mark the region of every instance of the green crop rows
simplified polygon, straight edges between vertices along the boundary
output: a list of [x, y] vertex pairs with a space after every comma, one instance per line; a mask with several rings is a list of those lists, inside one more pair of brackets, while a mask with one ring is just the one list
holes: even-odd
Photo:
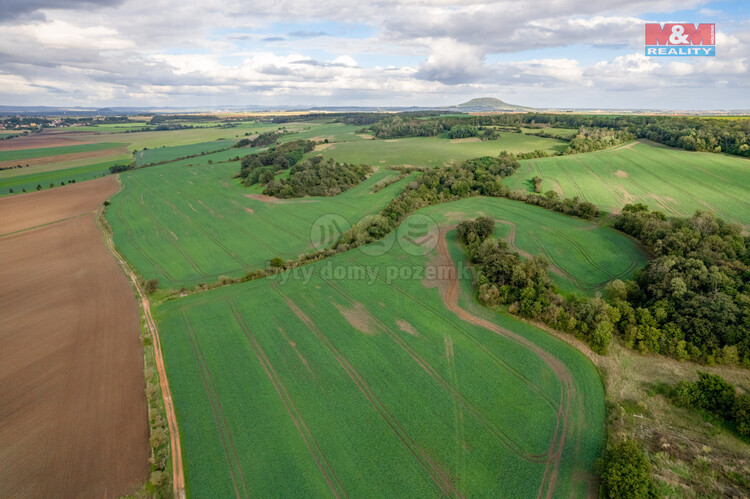
[[164, 146], [154, 149], [147, 149], [134, 153], [137, 166], [166, 162], [181, 158], [214, 152], [228, 148], [235, 144], [237, 140], [229, 140], [225, 139], [180, 146]]
[[4, 151], [0, 151], [0, 161], [12, 161], [52, 156], [76, 153], [97, 151], [115, 148], [125, 145], [121, 143], [94, 143], [90, 144], [43, 148]]
[[248, 194], [259, 191], [245, 188], [231, 177], [239, 171], [239, 162], [207, 164], [208, 160], [239, 154], [237, 149], [129, 172], [120, 176], [125, 187], [114, 199], [106, 215], [114, 230], [115, 242], [129, 261], [147, 278], [158, 278], [165, 287], [177, 287], [215, 280], [221, 275], [237, 277], [252, 269], [263, 268], [270, 259], [277, 256], [288, 259], [313, 250], [309, 231], [317, 217], [331, 213], [342, 213], [352, 225], [365, 215], [378, 212], [402, 187], [408, 178], [371, 195], [373, 185], [396, 173], [381, 170], [361, 185], [339, 196], [270, 203], [249, 198]]
[[[376, 494], [388, 497], [450, 494], [527, 497], [537, 495], [545, 482], [546, 454], [558, 430], [566, 435], [555, 488], [558, 496], [580, 495], [587, 484], [580, 478], [592, 472], [603, 438], [603, 391], [593, 364], [571, 347], [522, 323], [492, 313], [490, 317], [563, 362], [573, 384], [567, 386], [542, 358], [523, 343], [461, 320], [444, 307], [438, 288], [427, 285], [413, 269], [424, 268], [431, 257], [412, 257], [397, 246], [382, 256], [369, 256], [357, 250], [268, 279], [240, 284], [165, 303], [157, 309], [165, 356], [180, 426], [189, 492], [194, 497], [244, 495], [320, 496], [335, 493], [359, 497]], [[558, 427], [557, 407], [573, 394], [567, 425]]]
[[669, 215], [690, 216], [697, 210], [714, 212], [720, 218], [750, 226], [750, 162], [746, 159], [720, 154], [692, 152], [637, 142], [620, 147], [591, 153], [523, 161], [522, 168], [505, 182], [512, 188], [530, 190], [530, 179], [535, 176], [543, 177], [542, 191], [553, 190], [567, 197], [577, 196], [607, 210], [618, 211], [624, 204], [639, 202], [647, 205], [653, 210], [659, 210]]

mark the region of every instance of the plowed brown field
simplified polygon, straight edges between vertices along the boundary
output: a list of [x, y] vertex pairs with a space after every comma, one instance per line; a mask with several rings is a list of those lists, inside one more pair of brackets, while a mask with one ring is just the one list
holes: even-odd
[[149, 447], [138, 305], [127, 279], [106, 247], [95, 222], [95, 210], [118, 188], [113, 176], [98, 180], [0, 200], [0, 378], [0, 497], [117, 497], [136, 490], [147, 479]]

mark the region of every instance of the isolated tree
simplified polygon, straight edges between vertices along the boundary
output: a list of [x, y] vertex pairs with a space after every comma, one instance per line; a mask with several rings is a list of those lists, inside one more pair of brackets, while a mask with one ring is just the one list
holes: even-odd
[[158, 279], [151, 279], [147, 281], [146, 282], [144, 287], [147, 294], [152, 294], [158, 289], [159, 283]]
[[36, 188], [38, 191], [42, 189], [41, 185], [39, 183], [36, 187]]

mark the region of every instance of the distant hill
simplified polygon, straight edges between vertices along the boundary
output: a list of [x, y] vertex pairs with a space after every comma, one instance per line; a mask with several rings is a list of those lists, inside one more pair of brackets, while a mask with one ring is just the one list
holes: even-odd
[[510, 104], [496, 98], [484, 97], [486, 98], [476, 98], [464, 103], [454, 106], [458, 109], [465, 112], [478, 112], [501, 111], [523, 111], [532, 109], [532, 108]]

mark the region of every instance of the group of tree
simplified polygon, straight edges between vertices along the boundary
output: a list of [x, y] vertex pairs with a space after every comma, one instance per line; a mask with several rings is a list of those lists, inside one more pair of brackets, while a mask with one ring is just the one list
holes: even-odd
[[655, 257], [628, 282], [614, 281], [607, 287], [607, 295], [611, 305], [618, 310], [617, 329], [629, 347], [697, 361], [750, 365], [750, 240], [750, 236], [743, 236], [740, 226], [727, 223], [709, 213], [697, 213], [689, 219], [669, 219], [660, 212], [650, 212], [645, 205], [626, 205], [614, 223], [614, 227], [640, 240]]
[[233, 147], [237, 148], [246, 147], [263, 147], [273, 145], [284, 133], [280, 131], [269, 131], [260, 133], [259, 135], [252, 139], [244, 138], [238, 141]]
[[604, 149], [625, 143], [634, 140], [636, 137], [628, 131], [609, 129], [611, 128], [593, 128], [581, 127], [578, 133], [569, 143], [568, 147], [564, 150], [562, 154], [573, 154], [589, 152]]
[[681, 381], [674, 388], [667, 390], [667, 395], [676, 405], [687, 408], [695, 409], [719, 420], [731, 430], [745, 439], [750, 438], [750, 394], [738, 392], [734, 386], [719, 376], [698, 371], [699, 378], [696, 382]]
[[542, 257], [523, 259], [503, 241], [490, 237], [494, 229], [494, 220], [482, 217], [475, 220], [463, 221], [457, 228], [457, 234], [477, 272], [477, 293], [479, 302], [491, 308], [507, 306], [510, 313], [529, 319], [546, 323], [552, 328], [571, 333], [589, 343], [594, 350], [604, 354], [612, 339], [613, 323], [617, 318], [613, 309], [604, 300], [581, 298], [573, 295], [566, 298], [559, 294], [548, 273], [548, 262]]
[[508, 192], [507, 197], [514, 200], [521, 201], [527, 204], [544, 207], [544, 208], [587, 220], [597, 217], [600, 213], [599, 209], [593, 204], [587, 201], [582, 201], [579, 197], [567, 198], [562, 198], [553, 190], [549, 190], [543, 195], [517, 190]]
[[331, 159], [325, 160], [320, 156], [316, 156], [292, 167], [288, 178], [276, 180], [271, 179], [262, 193], [281, 198], [291, 198], [307, 196], [333, 196], [341, 193], [362, 182], [372, 171], [372, 167], [368, 165], [359, 165], [339, 163]]
[[297, 164], [307, 152], [313, 151], [315, 145], [314, 142], [305, 140], [296, 140], [270, 147], [264, 151], [243, 157], [241, 161], [241, 169], [238, 176], [243, 179], [246, 186], [252, 185], [256, 183], [267, 183], [274, 179], [275, 172], [289, 168]]
[[463, 138], [476, 137], [479, 135], [479, 131], [476, 126], [471, 125], [467, 124], [459, 124], [451, 127], [447, 134], [449, 139], [459, 139]]

